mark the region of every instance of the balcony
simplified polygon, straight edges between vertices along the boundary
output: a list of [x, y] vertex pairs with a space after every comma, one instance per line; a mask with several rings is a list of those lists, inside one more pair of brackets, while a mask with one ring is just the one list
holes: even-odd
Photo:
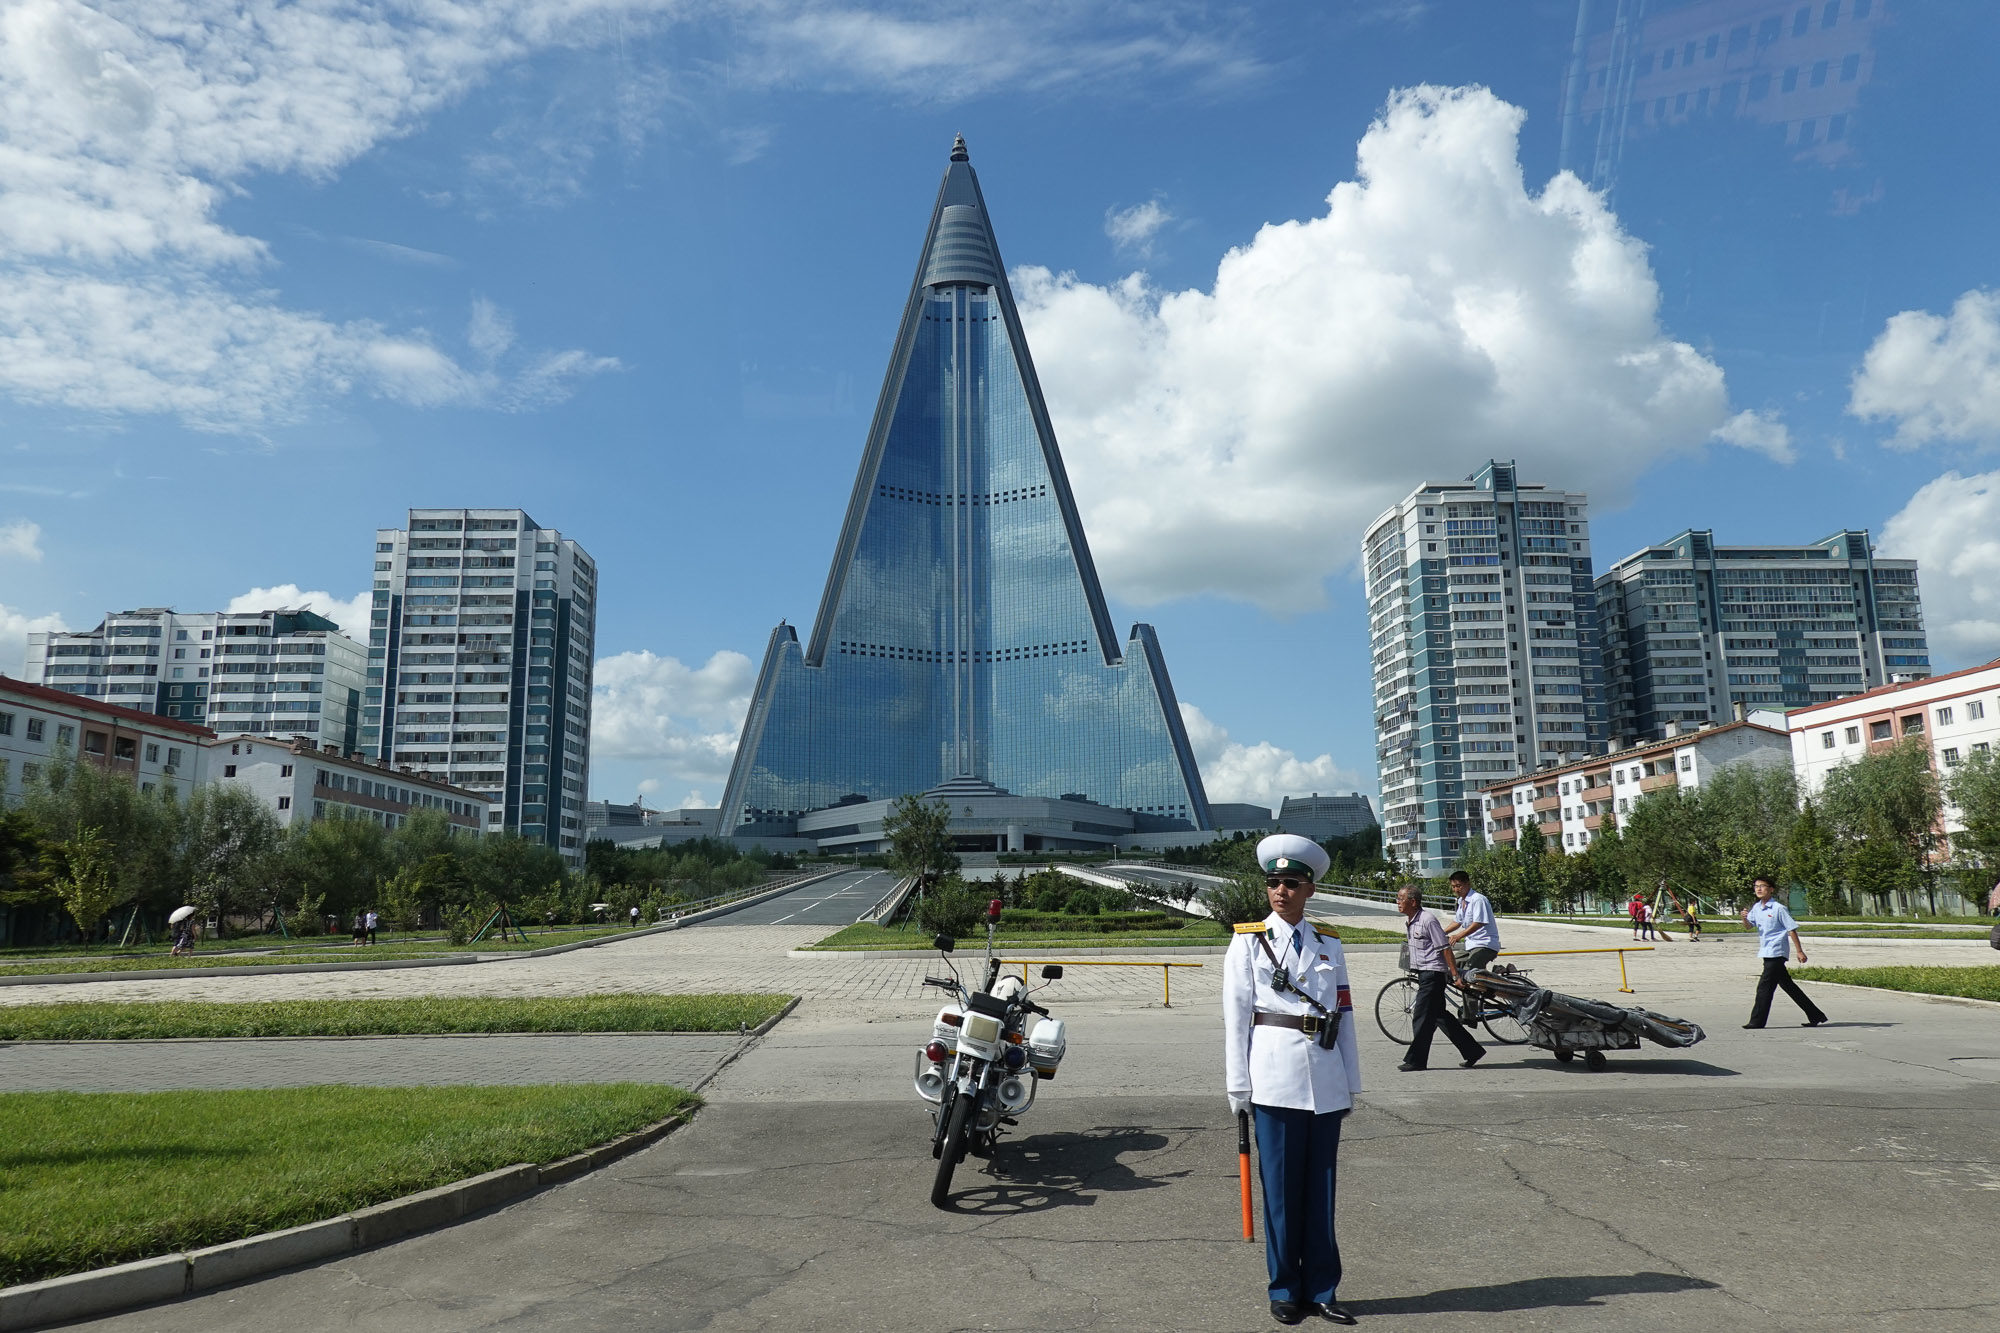
[[1670, 771], [1641, 779], [1639, 787], [1642, 794], [1651, 792], [1678, 785], [1677, 773]]

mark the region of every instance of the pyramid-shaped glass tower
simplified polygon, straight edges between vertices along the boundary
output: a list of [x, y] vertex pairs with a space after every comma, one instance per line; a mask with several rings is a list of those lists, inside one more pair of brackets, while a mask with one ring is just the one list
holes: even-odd
[[1208, 807], [1156, 636], [1144, 623], [1119, 643], [1094, 569], [975, 174], [960, 138], [942, 181], [810, 640], [802, 649], [792, 626], [781, 622], [771, 637], [725, 793], [720, 823], [724, 833], [780, 833], [797, 815], [862, 798], [879, 801], [972, 779], [1023, 796], [1076, 796], [1139, 813], [1152, 828], [1210, 828]]

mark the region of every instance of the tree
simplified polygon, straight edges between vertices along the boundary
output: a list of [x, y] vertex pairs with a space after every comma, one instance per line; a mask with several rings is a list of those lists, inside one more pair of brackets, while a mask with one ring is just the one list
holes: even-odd
[[96, 828], [83, 828], [62, 841], [57, 848], [60, 867], [55, 880], [55, 887], [63, 905], [75, 920], [86, 944], [107, 911], [119, 901], [114, 849]]
[[166, 900], [179, 897], [178, 858], [181, 811], [170, 783], [147, 793], [124, 776], [107, 772], [68, 753], [58, 752], [26, 790], [22, 807], [48, 840], [59, 845], [73, 843], [88, 829], [101, 841], [102, 864], [113, 894], [110, 906], [140, 902], [158, 908], [179, 905]]
[[290, 829], [284, 841], [273, 894], [290, 917], [308, 917], [294, 929], [317, 928], [321, 911], [343, 918], [374, 900], [381, 882], [390, 872], [391, 864], [383, 828], [369, 820], [325, 817]]
[[[1846, 853], [1849, 876], [1857, 888], [1864, 888], [1863, 879], [1855, 877], [1858, 863], [1870, 893], [1908, 892], [1921, 887], [1929, 892], [1932, 911], [1936, 911], [1933, 862], [1940, 836], [1938, 826], [1943, 797], [1924, 737], [1912, 736], [1832, 769], [1825, 776], [1818, 797], [1820, 811]], [[1856, 860], [1866, 844], [1882, 839], [1896, 844], [1896, 853], [1874, 848]]]
[[952, 847], [949, 829], [950, 807], [941, 799], [926, 803], [918, 795], [905, 795], [897, 800], [884, 820], [883, 830], [890, 843], [889, 864], [899, 875], [914, 877], [927, 886], [939, 876], [957, 871], [960, 862]]
[[1952, 839], [1954, 858], [1961, 870], [1954, 880], [1964, 896], [1983, 907], [1987, 888], [1993, 879], [1992, 868], [2000, 864], [2000, 757], [1984, 749], [1974, 752], [1951, 773], [1944, 786], [1950, 800], [1958, 810], [1963, 827]]
[[1238, 876], [1225, 885], [1204, 890], [1200, 897], [1213, 919], [1228, 926], [1262, 920], [1271, 913], [1269, 897], [1260, 872], [1254, 875], [1246, 873]]
[[1760, 876], [1782, 883], [1788, 840], [1798, 814], [1798, 789], [1790, 767], [1766, 767], [1749, 763], [1735, 763], [1718, 770], [1701, 789], [1696, 800], [1699, 818], [1694, 832], [1706, 863], [1705, 883], [1691, 879], [1680, 886], [1684, 892], [1707, 893], [1710, 897], [1748, 895], [1751, 881]]
[[1836, 846], [1832, 835], [1820, 817], [1816, 804], [1810, 800], [1805, 801], [1792, 825], [1786, 845], [1785, 876], [1791, 884], [1804, 886], [1809, 911], [1816, 915], [1845, 915], [1850, 908], [1839, 890]]
[[469, 869], [475, 892], [511, 907], [529, 896], [561, 884], [567, 872], [560, 854], [551, 846], [515, 835], [489, 835], [474, 842]]
[[954, 874], [947, 874], [930, 889], [916, 906], [915, 915], [920, 928], [927, 934], [949, 936], [955, 939], [963, 937], [974, 931], [986, 907], [986, 902]]
[[212, 785], [197, 788], [185, 807], [181, 822], [182, 880], [189, 886], [191, 899], [220, 922], [233, 910], [260, 910], [268, 900], [268, 890], [282, 834], [270, 807], [242, 787]]
[[51, 874], [46, 864], [47, 842], [40, 829], [26, 812], [0, 809], [0, 903], [12, 906], [31, 906], [57, 901]]
[[1629, 889], [1651, 898], [1663, 881], [1669, 888], [1698, 892], [1711, 886], [1711, 848], [1704, 845], [1707, 840], [1698, 797], [1677, 785], [1647, 793], [1635, 803], [1622, 832], [1620, 858]]

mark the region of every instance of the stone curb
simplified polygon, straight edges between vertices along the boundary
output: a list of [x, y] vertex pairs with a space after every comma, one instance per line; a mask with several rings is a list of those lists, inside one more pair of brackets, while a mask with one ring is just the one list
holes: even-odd
[[414, 959], [285, 964], [20, 975], [0, 975], [0, 986], [84, 984], [102, 982], [243, 976], [263, 976], [471, 965], [545, 957], [670, 931], [709, 920], [844, 872], [837, 869], [790, 882], [730, 903], [670, 921], [542, 949], [496, 954], [471, 953]]
[[25, 1330], [154, 1304], [381, 1245], [450, 1224], [591, 1171], [654, 1143], [687, 1121], [686, 1112], [678, 1114], [579, 1153], [545, 1164], [518, 1164], [315, 1223], [217, 1245], [33, 1283], [0, 1288], [0, 1331]]
[[1991, 1001], [1970, 997], [1943, 995], [1881, 987], [1863, 986], [1850, 983], [1803, 977], [1794, 978], [1807, 985], [1825, 985], [1838, 987], [1844, 991], [1856, 991], [1916, 1000], [1991, 1009], [2000, 1009], [2000, 1001]]

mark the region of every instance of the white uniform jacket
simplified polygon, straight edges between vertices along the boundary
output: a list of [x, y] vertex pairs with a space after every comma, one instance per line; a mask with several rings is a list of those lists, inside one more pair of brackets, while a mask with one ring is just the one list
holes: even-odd
[[[1307, 1109], [1322, 1114], [1348, 1109], [1361, 1087], [1354, 1014], [1344, 953], [1338, 939], [1319, 934], [1309, 922], [1303, 924], [1305, 946], [1302, 959], [1292, 946], [1292, 927], [1274, 912], [1264, 921], [1268, 934], [1236, 933], [1224, 959], [1225, 1090], [1234, 1095], [1248, 1094], [1254, 1103], [1273, 1107]], [[1273, 961], [1258, 941], [1265, 938], [1298, 987], [1342, 1018], [1335, 1050], [1325, 1050], [1299, 1029], [1252, 1024], [1255, 1011], [1303, 1015], [1317, 1013], [1298, 996], [1272, 990]]]

